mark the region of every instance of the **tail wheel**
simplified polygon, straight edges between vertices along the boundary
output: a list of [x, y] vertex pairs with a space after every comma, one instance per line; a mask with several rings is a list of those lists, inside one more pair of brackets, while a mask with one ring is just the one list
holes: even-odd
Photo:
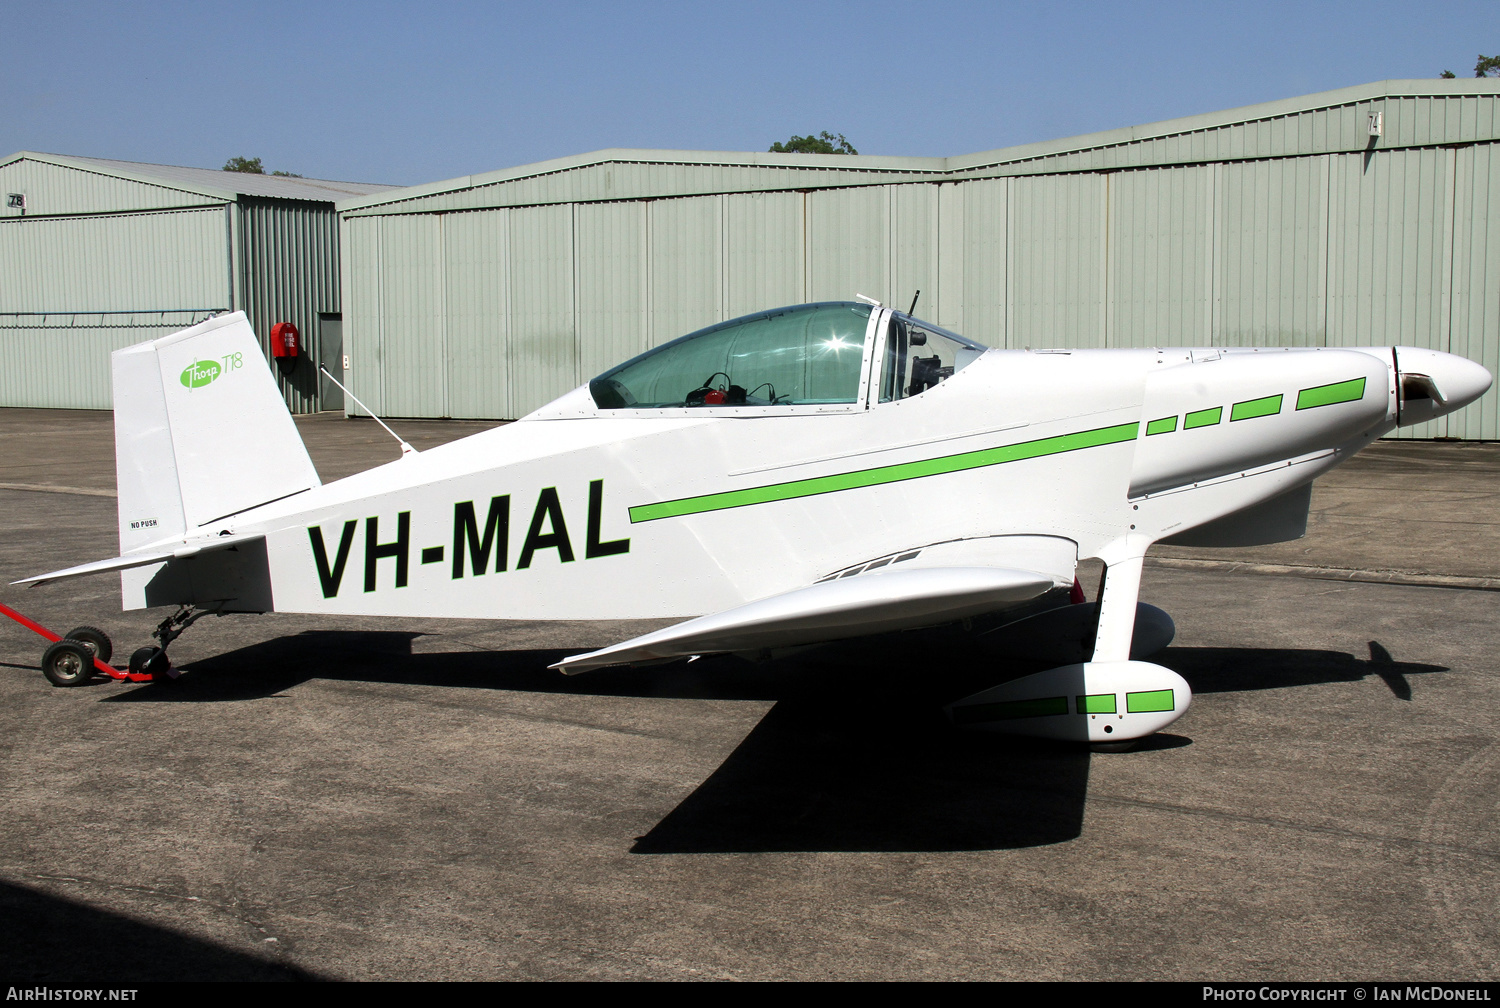
[[79, 626], [65, 634], [64, 638], [81, 642], [89, 645], [93, 648], [95, 656], [101, 661], [107, 664], [112, 656], [112, 642], [105, 632], [95, 627], [89, 626]]
[[175, 681], [171, 673], [171, 663], [166, 653], [162, 648], [149, 646], [136, 650], [131, 656], [128, 666], [130, 672], [151, 674], [153, 683], [170, 682]]
[[94, 649], [89, 645], [77, 640], [64, 639], [51, 644], [44, 653], [42, 661], [42, 673], [54, 686], [67, 687], [80, 685], [92, 679], [94, 671]]

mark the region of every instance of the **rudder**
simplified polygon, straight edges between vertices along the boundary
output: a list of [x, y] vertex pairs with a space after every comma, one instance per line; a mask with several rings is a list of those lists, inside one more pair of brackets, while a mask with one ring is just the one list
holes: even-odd
[[122, 555], [154, 544], [215, 531], [207, 526], [249, 509], [321, 485], [318, 476], [243, 311], [210, 319], [173, 335], [113, 352], [112, 359], [120, 545]]

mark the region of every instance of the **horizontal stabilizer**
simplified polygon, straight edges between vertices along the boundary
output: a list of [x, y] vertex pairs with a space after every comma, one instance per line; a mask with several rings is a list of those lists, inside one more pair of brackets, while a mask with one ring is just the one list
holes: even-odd
[[93, 562], [12, 582], [13, 585], [35, 586], [59, 580], [92, 574], [125, 570], [192, 556], [202, 553], [225, 549], [264, 538], [260, 535], [226, 536], [194, 543], [187, 543], [131, 553], [117, 557]]
[[693, 655], [793, 646], [890, 631], [936, 625], [986, 613], [1039, 595], [1055, 586], [1055, 576], [1032, 571], [993, 567], [951, 567], [873, 573], [822, 582], [671, 626], [591, 653], [570, 657], [550, 667], [572, 674], [608, 666], [633, 664]]

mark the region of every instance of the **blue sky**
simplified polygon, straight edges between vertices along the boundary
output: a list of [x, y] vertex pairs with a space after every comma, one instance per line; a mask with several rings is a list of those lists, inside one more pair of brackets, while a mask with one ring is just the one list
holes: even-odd
[[1478, 53], [1500, 54], [1500, 0], [1321, 2], [912, 2], [618, 3], [573, 2], [328, 4], [316, 2], [73, 3], [14, 0], [6, 6], [5, 56], [0, 61], [0, 155], [27, 150], [217, 168], [230, 156], [262, 157], [266, 167], [331, 179], [415, 184], [611, 147], [763, 151], [774, 141], [823, 129], [842, 133], [864, 154], [950, 156], [1172, 118], [1385, 79], [1435, 77], [1445, 68], [1469, 78]]

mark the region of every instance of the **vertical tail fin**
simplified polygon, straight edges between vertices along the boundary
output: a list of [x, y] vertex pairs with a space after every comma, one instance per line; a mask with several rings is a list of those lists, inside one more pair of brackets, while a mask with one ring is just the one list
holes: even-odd
[[122, 554], [159, 542], [210, 531], [205, 526], [251, 508], [321, 484], [244, 313], [238, 312], [209, 320], [169, 336], [116, 351], [112, 357], [120, 542]]

